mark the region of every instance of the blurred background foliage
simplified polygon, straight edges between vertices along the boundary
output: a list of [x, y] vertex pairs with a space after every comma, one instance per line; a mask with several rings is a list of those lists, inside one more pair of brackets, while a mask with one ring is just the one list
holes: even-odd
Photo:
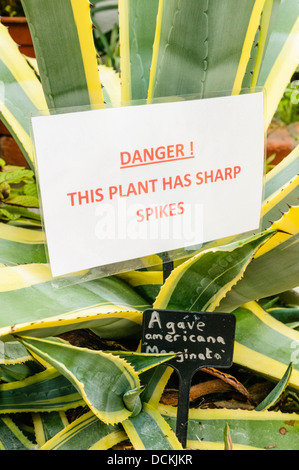
[[0, 16], [7, 16], [11, 17], [20, 16], [24, 16], [24, 13], [20, 0], [0, 0]]
[[286, 89], [277, 109], [274, 119], [288, 125], [299, 121], [299, 105], [298, 107], [299, 99], [299, 66]]
[[116, 71], [120, 72], [120, 55], [119, 34], [118, 11], [118, 0], [101, 0], [96, 2], [91, 11], [92, 20], [95, 27], [94, 34], [95, 45], [101, 60], [101, 62], [109, 67], [113, 67]]

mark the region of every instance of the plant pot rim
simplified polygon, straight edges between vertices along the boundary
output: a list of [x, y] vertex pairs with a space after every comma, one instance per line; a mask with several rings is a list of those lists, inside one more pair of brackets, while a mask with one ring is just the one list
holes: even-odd
[[27, 21], [26, 17], [9, 17], [1, 16], [1, 23], [10, 25], [11, 24], [19, 23], [23, 24], [27, 24]]

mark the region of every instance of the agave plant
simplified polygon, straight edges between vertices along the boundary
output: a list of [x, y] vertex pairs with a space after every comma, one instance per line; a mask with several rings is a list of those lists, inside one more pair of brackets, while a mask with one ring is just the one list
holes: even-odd
[[[232, 239], [208, 244], [185, 259], [177, 262], [166, 280], [163, 275], [163, 260], [156, 255], [156, 267], [83, 282], [74, 275], [71, 283], [62, 289], [53, 286], [50, 268], [47, 263], [44, 231], [28, 219], [17, 223], [0, 224], [0, 371], [0, 449], [66, 450], [108, 449], [128, 439], [134, 449], [182, 449], [176, 435], [176, 407], [160, 402], [166, 387], [173, 376], [173, 370], [164, 364], [174, 355], [143, 354], [139, 351], [143, 311], [149, 307], [168, 309], [233, 312], [237, 320], [234, 359], [234, 366], [273, 382], [272, 392], [252, 410], [191, 408], [189, 415], [187, 447], [191, 449], [298, 449], [298, 413], [283, 412], [274, 406], [284, 391], [298, 404], [299, 360], [298, 305], [286, 310], [277, 308], [274, 297], [299, 285], [299, 220], [298, 191], [299, 146], [286, 159], [267, 175], [262, 212], [262, 232], [240, 241]], [[1, 98], [1, 119], [13, 134], [33, 172], [35, 168], [29, 116], [37, 112], [84, 105], [92, 107], [104, 102], [115, 105], [132, 100], [191, 94], [207, 97], [212, 92], [230, 91], [236, 94], [247, 88], [265, 87], [267, 101], [266, 130], [298, 62], [298, 6], [295, 0], [208, 0], [119, 0], [120, 54], [121, 76], [97, 62], [88, 0], [22, 0], [34, 42], [37, 64], [29, 65], [2, 26], [0, 30], [0, 75], [4, 88]], [[231, 375], [208, 369], [206, 373], [236, 385], [246, 395], [246, 388]], [[80, 342], [80, 330], [95, 342]]]

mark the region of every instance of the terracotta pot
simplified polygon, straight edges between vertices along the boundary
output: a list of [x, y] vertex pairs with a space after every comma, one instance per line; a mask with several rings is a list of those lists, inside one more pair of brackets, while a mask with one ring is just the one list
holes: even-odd
[[29, 57], [35, 57], [31, 36], [27, 22], [26, 17], [1, 17], [1, 23], [8, 27], [9, 32], [12, 37], [16, 43], [20, 46], [20, 51]]
[[5, 135], [0, 136], [0, 157], [9, 165], [15, 165], [27, 167], [28, 165], [25, 158], [17, 144], [13, 138], [13, 137]]
[[299, 136], [299, 122], [293, 123], [287, 126], [282, 123], [276, 122], [278, 123], [273, 122], [269, 128], [267, 134], [267, 158], [275, 154], [275, 159], [271, 162], [272, 165], [276, 165], [280, 163], [286, 156], [290, 154], [297, 144]]

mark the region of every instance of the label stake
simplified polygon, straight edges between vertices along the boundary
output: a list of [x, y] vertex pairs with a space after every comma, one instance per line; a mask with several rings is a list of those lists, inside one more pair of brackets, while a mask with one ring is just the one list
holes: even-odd
[[228, 368], [232, 365], [236, 320], [234, 315], [226, 313], [191, 312], [170, 310], [148, 309], [143, 313], [143, 326], [141, 351], [145, 353], [161, 354], [170, 353], [177, 353], [177, 357], [163, 364], [169, 365], [177, 372], [179, 379], [179, 390], [176, 429], [176, 434], [184, 449], [187, 443], [188, 420], [190, 401], [190, 391], [193, 375], [203, 367]]

